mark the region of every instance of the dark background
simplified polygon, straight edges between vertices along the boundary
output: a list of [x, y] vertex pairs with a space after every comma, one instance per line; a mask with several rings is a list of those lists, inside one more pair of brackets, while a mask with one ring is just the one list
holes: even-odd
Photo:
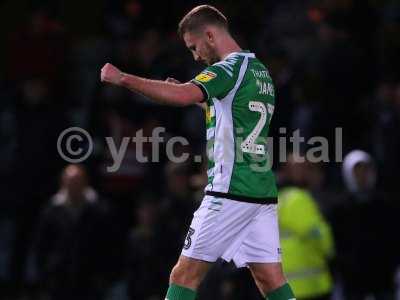
[[[80, 1], [2, 1], [0, 5], [0, 299], [46, 299], [56, 288], [67, 293], [74, 288], [81, 295], [95, 295], [95, 299], [125, 299], [123, 295], [129, 294], [131, 299], [164, 299], [169, 272], [179, 254], [192, 213], [201, 199], [204, 169], [201, 163], [170, 164], [163, 154], [160, 162], [142, 164], [135, 159], [134, 144], [130, 145], [121, 169], [113, 174], [105, 170], [112, 163], [103, 137], [110, 136], [117, 141], [124, 136], [132, 136], [141, 128], [146, 134], [159, 125], [166, 128], [165, 138], [177, 135], [186, 137], [191, 145], [176, 150], [202, 155], [205, 147], [205, 131], [203, 113], [199, 107], [174, 108], [153, 104], [138, 95], [99, 83], [100, 68], [109, 61], [126, 72], [163, 80], [170, 76], [186, 82], [204, 67], [195, 62], [176, 34], [177, 23], [188, 10], [203, 2], [193, 1], [88, 0]], [[322, 136], [333, 142], [335, 127], [343, 127], [343, 154], [355, 149], [364, 149], [375, 159], [378, 175], [377, 189], [384, 194], [382, 201], [396, 207], [400, 201], [397, 191], [400, 145], [400, 3], [396, 1], [350, 0], [286, 1], [210, 1], [228, 16], [233, 34], [244, 49], [250, 49], [266, 64], [275, 82], [277, 99], [270, 136], [283, 137], [277, 128], [286, 127], [286, 137], [299, 128], [303, 137]], [[87, 223], [75, 223], [67, 233], [69, 239], [58, 251], [60, 256], [67, 255], [70, 260], [52, 275], [40, 270], [52, 264], [41, 252], [55, 237], [46, 233], [46, 224], [53, 195], [59, 190], [60, 174], [67, 164], [57, 153], [56, 143], [59, 133], [71, 126], [83, 127], [95, 138], [94, 154], [84, 163], [91, 185], [96, 190], [101, 203]], [[245, 271], [236, 271], [227, 264], [216, 268], [212, 282], [225, 299], [252, 299], [248, 293], [257, 294]], [[320, 195], [317, 199], [328, 218], [346, 190], [341, 177], [341, 163], [332, 162], [320, 165]], [[382, 244], [383, 234], [374, 241], [380, 250], [376, 255], [385, 256], [386, 247], [394, 248], [398, 240], [399, 223], [394, 222], [383, 229], [393, 244]], [[340, 298], [340, 271], [334, 270], [336, 281], [336, 297]], [[274, 167], [280, 180], [283, 165], [276, 161]], [[373, 224], [381, 223], [385, 214], [367, 220]], [[389, 269], [396, 269], [398, 258], [389, 261]], [[368, 269], [378, 279], [380, 270]], [[74, 279], [56, 276], [69, 273]], [[77, 281], [60, 287], [56, 284]], [[64, 217], [55, 215], [51, 217], [60, 220]], [[331, 145], [330, 159], [334, 158]]]

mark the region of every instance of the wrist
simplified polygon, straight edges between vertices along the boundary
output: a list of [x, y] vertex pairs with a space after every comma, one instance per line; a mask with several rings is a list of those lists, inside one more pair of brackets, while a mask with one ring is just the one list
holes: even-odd
[[119, 76], [117, 80], [117, 85], [124, 86], [125, 80], [127, 74], [123, 72], [121, 72], [120, 71]]

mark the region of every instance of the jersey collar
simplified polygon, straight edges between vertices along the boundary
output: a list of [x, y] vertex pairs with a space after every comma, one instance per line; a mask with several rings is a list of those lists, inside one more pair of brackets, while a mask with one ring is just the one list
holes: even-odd
[[224, 57], [226, 58], [222, 59], [224, 60], [232, 56], [238, 55], [243, 56], [250, 58], [255, 58], [255, 54], [250, 52], [249, 50], [241, 50], [243, 51], [233, 52], [231, 53]]

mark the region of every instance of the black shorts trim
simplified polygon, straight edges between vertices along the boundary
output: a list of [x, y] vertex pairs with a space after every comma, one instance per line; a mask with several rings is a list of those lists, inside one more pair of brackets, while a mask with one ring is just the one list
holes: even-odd
[[250, 203], [257, 204], [276, 204], [279, 202], [278, 201], [277, 197], [273, 197], [257, 198], [231, 194], [229, 193], [225, 193], [213, 191], [206, 191], [205, 194], [211, 196], [222, 198], [224, 198], [237, 201]]

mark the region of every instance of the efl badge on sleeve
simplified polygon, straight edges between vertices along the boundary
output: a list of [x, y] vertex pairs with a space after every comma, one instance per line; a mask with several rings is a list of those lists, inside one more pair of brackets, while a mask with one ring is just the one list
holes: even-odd
[[217, 74], [213, 72], [209, 71], [203, 71], [195, 77], [196, 80], [202, 82], [208, 82], [218, 76], [217, 75]]

